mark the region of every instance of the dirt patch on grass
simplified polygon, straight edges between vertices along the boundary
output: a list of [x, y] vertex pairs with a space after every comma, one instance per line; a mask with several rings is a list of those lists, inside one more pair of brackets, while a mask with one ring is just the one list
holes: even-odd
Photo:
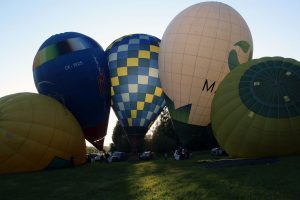
[[255, 165], [270, 164], [274, 163], [278, 161], [278, 157], [267, 157], [269, 158], [265, 158], [247, 159], [228, 159], [210, 160], [198, 160], [197, 163], [206, 168], [210, 168], [208, 169], [215, 168], [219, 168], [236, 166], [247, 165]]

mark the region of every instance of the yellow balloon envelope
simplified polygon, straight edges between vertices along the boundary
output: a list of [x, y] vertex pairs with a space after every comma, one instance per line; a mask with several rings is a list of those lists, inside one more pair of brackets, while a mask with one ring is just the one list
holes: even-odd
[[220, 85], [213, 100], [211, 117], [214, 134], [219, 144], [230, 156], [235, 157], [251, 158], [275, 156], [300, 155], [300, 92], [299, 88], [300, 82], [300, 62], [289, 58], [275, 57], [263, 57], [265, 58], [255, 59], [239, 66], [227, 75]]
[[60, 168], [72, 165], [79, 165], [85, 163], [85, 140], [80, 126], [74, 116], [61, 104], [57, 101], [47, 96], [30, 93], [17, 93], [0, 98], [0, 173], [6, 173], [32, 171], [55, 168]]

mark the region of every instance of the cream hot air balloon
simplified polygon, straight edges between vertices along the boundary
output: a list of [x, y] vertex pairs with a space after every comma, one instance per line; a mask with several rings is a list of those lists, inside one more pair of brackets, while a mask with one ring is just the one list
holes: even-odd
[[[223, 3], [217, 2], [203, 2], [189, 7], [177, 15], [170, 23], [165, 31], [161, 42], [161, 46], [159, 56], [159, 70], [162, 87], [167, 97], [167, 104], [173, 121], [185, 124], [189, 124], [199, 126], [206, 126], [210, 123], [211, 101], [219, 84], [229, 71], [241, 63], [246, 62], [252, 58], [253, 47], [251, 33], [245, 21], [239, 13], [231, 7]], [[188, 133], [184, 133], [183, 137], [187, 137]]]

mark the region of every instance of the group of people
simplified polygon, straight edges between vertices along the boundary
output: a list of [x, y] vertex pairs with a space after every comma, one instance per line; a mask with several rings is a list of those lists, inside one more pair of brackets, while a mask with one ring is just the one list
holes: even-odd
[[[93, 163], [97, 161], [103, 162], [103, 161], [107, 163], [109, 162], [108, 159], [109, 161], [110, 154], [106, 152], [102, 154], [99, 154], [93, 153], [87, 154], [87, 162], [89, 163]], [[185, 148], [179, 147], [179, 148], [175, 150], [173, 155], [175, 160], [183, 160], [188, 159], [190, 158], [192, 153], [187, 149]], [[153, 159], [153, 155], [152, 152], [148, 151], [150, 152], [149, 155], [145, 156], [144, 154], [138, 154], [138, 158], [141, 160], [149, 160]], [[164, 159], [167, 160], [168, 158], [168, 153], [165, 153], [164, 155]], [[142, 155], [144, 155], [143, 159], [141, 159]], [[149, 152], [145, 152], [143, 153], [147, 153]]]
[[103, 162], [104, 160], [107, 164], [108, 163], [108, 159], [110, 155], [110, 154], [106, 152], [107, 153], [102, 154], [98, 155], [100, 154], [87, 154], [87, 162], [89, 163], [93, 163], [97, 161]]
[[191, 155], [191, 152], [187, 149], [183, 148], [179, 147], [181, 148], [176, 149], [174, 153], [174, 156], [175, 160], [182, 160], [189, 159]]

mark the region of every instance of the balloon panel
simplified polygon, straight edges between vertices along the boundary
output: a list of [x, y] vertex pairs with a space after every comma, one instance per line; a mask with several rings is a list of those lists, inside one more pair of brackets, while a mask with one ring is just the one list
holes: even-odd
[[186, 148], [190, 150], [209, 150], [219, 145], [214, 137], [210, 126], [199, 126], [185, 123], [172, 119], [174, 120], [172, 120], [175, 132], [178, 136], [179, 139], [182, 146], [182, 147]]
[[256, 113], [266, 117], [279, 118], [286, 118], [300, 115], [300, 110], [295, 109], [300, 107], [300, 102], [298, 98], [300, 97], [300, 89], [295, 88], [296, 85], [300, 86], [300, 71], [298, 65], [294, 65], [289, 61], [285, 61], [281, 59], [277, 60], [270, 60], [256, 64], [246, 71], [241, 78], [239, 86], [239, 92], [241, 99], [245, 105]]
[[241, 65], [229, 73], [220, 85], [212, 103], [212, 112], [211, 116], [213, 132], [219, 144], [229, 155], [237, 157], [261, 157], [299, 154], [300, 134], [300, 92], [298, 87], [300, 84], [300, 63], [295, 60], [278, 57], [268, 58], [270, 57], [253, 60]]
[[149, 126], [154, 121], [165, 105], [165, 102], [158, 74], [158, 56], [160, 39], [144, 34], [134, 34], [132, 35], [128, 35], [118, 39], [111, 44], [106, 51], [108, 56], [111, 84], [112, 106], [123, 127], [139, 127], [143, 130]]
[[40, 170], [48, 168], [59, 168], [71, 165], [70, 158], [73, 157], [75, 166], [85, 163], [85, 142], [83, 134], [79, 124], [73, 115], [61, 104], [55, 100], [46, 96], [30, 93], [19, 93], [0, 98], [0, 173], [6, 173], [32, 171]]
[[103, 140], [106, 133], [110, 108], [110, 95], [109, 74], [107, 65], [107, 61], [105, 53], [100, 45], [92, 39], [80, 33], [68, 32], [52, 36], [42, 44], [35, 57], [33, 65], [33, 71], [35, 83], [39, 93], [53, 97], [68, 107], [78, 120], [84, 131], [86, 139], [97, 147], [101, 149], [101, 144], [97, 145], [95, 141]]
[[159, 68], [161, 81], [164, 92], [170, 101], [167, 102], [172, 118], [181, 122], [196, 125], [207, 126], [210, 122], [211, 101], [219, 84], [230, 70], [252, 58], [253, 45], [250, 31], [246, 23], [239, 13], [229, 6], [225, 4], [217, 2], [204, 2], [192, 6], [184, 10], [175, 17], [168, 26], [163, 36], [159, 56]]

